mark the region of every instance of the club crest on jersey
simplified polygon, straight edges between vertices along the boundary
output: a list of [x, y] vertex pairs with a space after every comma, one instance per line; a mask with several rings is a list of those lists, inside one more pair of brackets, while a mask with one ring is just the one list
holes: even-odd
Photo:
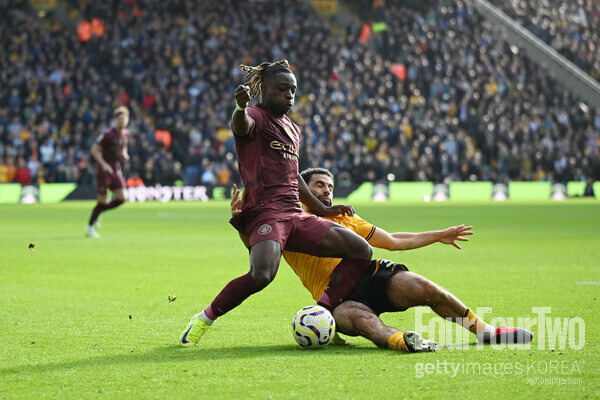
[[268, 224], [262, 224], [258, 229], [258, 233], [261, 235], [265, 235], [271, 232], [272, 231], [272, 227]]
[[296, 140], [296, 136], [292, 130], [292, 129], [290, 126], [286, 125], [284, 125], [284, 130], [290, 139], [292, 139], [292, 141], [294, 141]]

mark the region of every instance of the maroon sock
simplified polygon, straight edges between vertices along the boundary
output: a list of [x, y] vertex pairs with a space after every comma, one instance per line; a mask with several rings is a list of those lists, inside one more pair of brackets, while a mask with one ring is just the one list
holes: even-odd
[[213, 321], [217, 319], [217, 317], [212, 310], [211, 305], [209, 305], [204, 311], [205, 315], [210, 319]]
[[320, 298], [317, 304], [331, 310], [338, 306], [354, 289], [364, 274], [371, 264], [371, 260], [351, 259], [342, 259], [333, 271], [327, 288]]
[[96, 206], [95, 206], [93, 210], [90, 218], [89, 223], [90, 226], [94, 224], [101, 213], [105, 210], [106, 210], [106, 204], [98, 202]]
[[107, 204], [106, 203], [105, 210], [108, 210], [117, 207], [123, 203], [124, 201], [116, 199], [113, 199], [112, 201]]
[[223, 315], [238, 306], [247, 298], [251, 295], [261, 290], [255, 283], [250, 273], [237, 278], [228, 283], [222, 291], [218, 294], [209, 307], [214, 315], [215, 319]]

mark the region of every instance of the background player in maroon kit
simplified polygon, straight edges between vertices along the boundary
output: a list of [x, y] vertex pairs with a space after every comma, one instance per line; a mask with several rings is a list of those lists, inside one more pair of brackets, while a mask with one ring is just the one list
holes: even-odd
[[[124, 193], [125, 183], [120, 164], [121, 158], [129, 161], [129, 156], [127, 152], [127, 145], [129, 137], [129, 132], [126, 128], [129, 121], [129, 110], [125, 107], [118, 107], [113, 114], [115, 121], [115, 126], [102, 133], [92, 147], [91, 153], [97, 163], [96, 168], [96, 176], [98, 201], [91, 214], [86, 231], [88, 237], [99, 238], [96, 228], [98, 227], [98, 217], [102, 212], [119, 206], [125, 201], [125, 197]], [[115, 198], [107, 204], [107, 188], [114, 192]]]
[[[266, 287], [274, 278], [278, 269], [283, 249], [325, 257], [343, 258], [332, 273], [329, 285], [317, 303], [330, 309], [334, 308], [351, 292], [370, 264], [372, 250], [366, 240], [349, 230], [332, 222], [303, 212], [299, 202], [306, 204], [319, 215], [328, 216], [355, 213], [351, 206], [326, 206], [311, 193], [303, 179], [299, 177], [298, 158], [300, 139], [300, 129], [286, 115], [293, 106], [297, 84], [287, 60], [274, 63], [264, 63], [257, 67], [239, 66], [247, 73], [248, 85], [240, 85], [235, 91], [236, 109], [232, 116], [232, 129], [234, 133], [240, 171], [245, 188], [243, 211], [231, 220], [232, 225], [242, 234], [248, 237], [250, 248], [250, 272], [229, 282], [205, 310], [191, 318], [180, 338], [180, 344], [186, 346], [197, 345], [201, 337], [215, 320], [240, 304], [248, 297]], [[248, 108], [249, 99], [258, 95], [261, 102]]]

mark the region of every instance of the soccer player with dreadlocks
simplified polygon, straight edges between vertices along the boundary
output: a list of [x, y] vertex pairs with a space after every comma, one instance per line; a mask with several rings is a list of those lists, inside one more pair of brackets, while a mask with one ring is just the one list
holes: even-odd
[[[192, 317], [180, 337], [180, 344], [184, 346], [196, 345], [215, 320], [239, 305], [248, 297], [266, 287], [274, 278], [278, 269], [283, 249], [324, 257], [341, 258], [332, 275], [328, 287], [317, 303], [332, 310], [351, 292], [370, 265], [372, 250], [366, 240], [349, 230], [328, 220], [304, 212], [300, 205], [300, 201], [311, 208], [318, 216], [354, 215], [353, 207], [344, 205], [328, 206], [319, 201], [310, 191], [304, 180], [299, 176], [298, 157], [301, 131], [286, 115], [293, 107], [297, 86], [295, 76], [286, 60], [273, 63], [263, 63], [256, 67], [241, 65], [240, 69], [246, 72], [247, 85], [239, 85], [234, 92], [236, 107], [232, 117], [232, 129], [234, 134], [239, 167], [245, 189], [242, 212], [231, 219], [231, 224], [243, 235], [248, 236], [250, 252], [250, 269], [248, 273], [229, 282], [206, 309]], [[259, 97], [259, 103], [252, 106], [248, 105], [252, 97]]]

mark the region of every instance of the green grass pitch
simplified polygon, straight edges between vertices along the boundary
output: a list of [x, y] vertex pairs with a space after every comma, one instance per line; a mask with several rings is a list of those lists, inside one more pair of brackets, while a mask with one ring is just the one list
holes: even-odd
[[284, 262], [274, 283], [219, 320], [196, 348], [179, 348], [176, 342], [189, 317], [204, 308], [228, 281], [248, 271], [248, 255], [228, 221], [228, 202], [127, 204], [102, 216], [101, 240], [85, 239], [84, 230], [93, 202], [69, 202], [53, 205], [0, 205], [0, 399], [61, 398], [108, 398], [290, 399], [323, 398], [340, 399], [461, 398], [502, 395], [520, 398], [600, 398], [599, 306], [600, 288], [600, 202], [571, 199], [564, 202], [528, 203], [378, 203], [353, 204], [361, 217], [389, 231], [424, 231], [462, 223], [474, 225], [475, 236], [459, 250], [439, 244], [406, 252], [375, 251], [376, 256], [396, 260], [450, 290], [471, 308], [492, 307], [486, 321], [538, 317], [531, 308], [551, 308], [545, 319], [549, 334], [533, 326], [534, 340], [529, 349], [479, 347], [472, 336], [460, 342], [454, 331], [429, 314], [416, 314], [414, 309], [400, 313], [382, 315], [385, 322], [401, 329], [413, 329], [417, 323], [434, 330], [423, 335], [438, 340], [443, 346], [437, 354], [403, 354], [379, 349], [363, 338], [349, 338], [350, 346], [331, 346], [315, 351], [301, 349], [292, 338], [290, 324], [295, 311], [314, 302]]

